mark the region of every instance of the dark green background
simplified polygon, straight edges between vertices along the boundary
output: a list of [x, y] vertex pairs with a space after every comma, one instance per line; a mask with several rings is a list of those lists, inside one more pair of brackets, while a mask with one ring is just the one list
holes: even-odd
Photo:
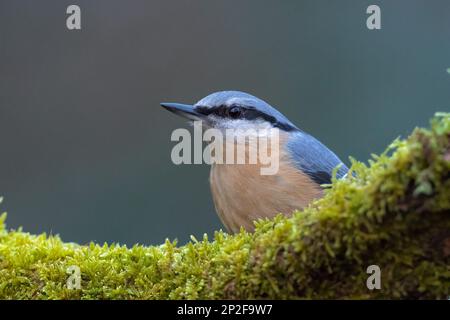
[[[209, 168], [205, 165], [175, 166], [170, 162], [171, 131], [187, 124], [159, 107], [159, 101], [193, 102], [213, 91], [231, 89], [247, 91], [264, 99], [279, 109], [299, 126], [317, 137], [346, 161], [349, 155], [365, 161], [372, 152], [378, 153], [397, 136], [405, 136], [416, 126], [424, 126], [436, 111], [450, 111], [450, 75], [445, 71], [450, 65], [450, 1], [356, 1], [260, 1], [115, 1], [110, 0], [82, 1], [24, 1], [0, 0], [0, 194], [6, 198], [1, 208], [9, 212], [8, 225], [14, 229], [22, 225], [27, 232], [60, 234], [64, 240], [85, 243], [89, 241], [155, 244], [163, 242], [166, 237], [184, 242], [192, 234], [198, 237], [222, 227], [213, 209], [208, 183]], [[382, 9], [382, 30], [372, 32], [366, 28], [366, 7], [377, 3]], [[82, 11], [82, 31], [66, 30], [66, 9], [69, 4], [78, 4]]]

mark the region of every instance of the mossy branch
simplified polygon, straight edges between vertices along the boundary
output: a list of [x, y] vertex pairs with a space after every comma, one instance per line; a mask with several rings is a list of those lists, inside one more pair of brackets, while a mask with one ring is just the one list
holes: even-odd
[[[257, 298], [431, 298], [447, 299], [450, 291], [450, 114], [439, 114], [431, 121], [431, 129], [416, 129], [408, 139], [395, 141], [385, 153], [370, 160], [368, 166], [353, 160], [351, 170], [356, 173], [342, 180], [335, 179], [324, 197], [290, 218], [279, 216], [272, 220], [258, 221], [255, 234], [244, 232], [233, 236], [217, 231], [212, 242], [206, 236], [199, 242], [194, 237], [188, 245], [180, 246], [167, 240], [164, 245], [146, 247], [138, 245], [128, 248], [124, 246], [92, 244], [85, 246], [62, 242], [58, 236], [31, 235], [22, 231], [7, 231], [4, 225], [5, 215], [0, 219], [0, 298], [55, 299], [80, 299]], [[381, 290], [371, 290], [366, 287], [368, 265], [378, 265], [381, 270]], [[68, 289], [68, 266], [79, 266], [81, 273], [81, 289]]]

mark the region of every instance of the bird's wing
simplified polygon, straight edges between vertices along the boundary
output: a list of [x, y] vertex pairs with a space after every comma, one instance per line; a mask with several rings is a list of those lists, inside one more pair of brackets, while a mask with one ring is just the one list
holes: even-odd
[[334, 168], [341, 164], [341, 165], [336, 174], [337, 178], [341, 178], [348, 172], [348, 168], [343, 163], [335, 154], [319, 141], [305, 132], [300, 131], [291, 134], [286, 146], [293, 162], [296, 167], [305, 173], [314, 181], [319, 184], [327, 184], [331, 183], [332, 172]]

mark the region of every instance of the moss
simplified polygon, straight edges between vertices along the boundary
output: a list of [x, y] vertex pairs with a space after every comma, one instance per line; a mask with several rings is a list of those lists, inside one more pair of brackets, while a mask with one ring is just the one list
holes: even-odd
[[[381, 156], [373, 156], [368, 165], [352, 160], [351, 170], [355, 173], [342, 180], [334, 179], [325, 196], [306, 209], [287, 218], [280, 215], [272, 220], [258, 221], [255, 233], [242, 232], [236, 235], [216, 232], [212, 241], [205, 237], [182, 246], [168, 240], [161, 246], [140, 246], [100, 245], [92, 243], [86, 246], [62, 242], [58, 236], [32, 235], [19, 230], [7, 231], [4, 224], [5, 213], [0, 220], [0, 298], [53, 299], [112, 299], [283, 298], [430, 298], [446, 299], [450, 290], [450, 114], [438, 114], [431, 122], [431, 129], [416, 129], [407, 140], [396, 140]], [[366, 268], [373, 263], [381, 268], [381, 290], [368, 290]], [[73, 265], [79, 266], [81, 273], [81, 289], [68, 289], [66, 283], [68, 277], [67, 268]]]

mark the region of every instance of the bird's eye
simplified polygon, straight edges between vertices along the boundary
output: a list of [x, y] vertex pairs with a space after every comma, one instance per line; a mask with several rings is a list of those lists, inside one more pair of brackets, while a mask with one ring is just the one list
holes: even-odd
[[229, 109], [228, 113], [231, 118], [236, 119], [240, 117], [242, 113], [242, 108], [238, 106], [233, 106]]

